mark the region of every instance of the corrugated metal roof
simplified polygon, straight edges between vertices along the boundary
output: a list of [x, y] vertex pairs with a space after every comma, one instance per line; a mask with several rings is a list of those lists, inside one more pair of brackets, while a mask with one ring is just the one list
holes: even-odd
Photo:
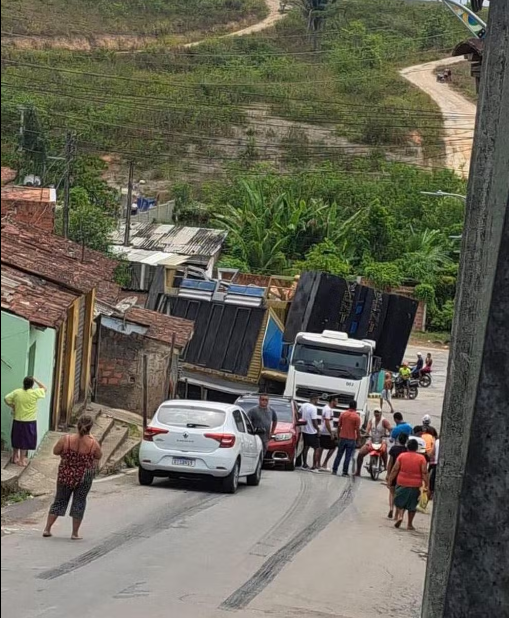
[[117, 245], [111, 247], [113, 253], [120, 257], [132, 262], [154, 266], [161, 265], [165, 265], [169, 266], [174, 265], [179, 265], [185, 262], [190, 257], [186, 255], [171, 254], [163, 251], [151, 251], [143, 249], [139, 249], [134, 247], [128, 247]]
[[[186, 227], [167, 224], [151, 223], [147, 224], [135, 222], [131, 224], [131, 243], [133, 248], [154, 251], [160, 251], [188, 256], [212, 256], [220, 251], [227, 235], [226, 231], [217, 229]], [[125, 223], [122, 223], [112, 237], [113, 244], [120, 245], [124, 239]]]

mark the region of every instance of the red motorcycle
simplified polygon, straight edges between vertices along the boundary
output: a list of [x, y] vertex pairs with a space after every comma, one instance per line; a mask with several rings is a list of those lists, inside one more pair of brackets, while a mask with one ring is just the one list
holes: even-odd
[[366, 467], [372, 479], [372, 480], [376, 481], [379, 477], [381, 473], [385, 470], [384, 462], [382, 456], [382, 449], [383, 445], [380, 441], [379, 443], [373, 442], [371, 445], [371, 449], [369, 453], [369, 458]]

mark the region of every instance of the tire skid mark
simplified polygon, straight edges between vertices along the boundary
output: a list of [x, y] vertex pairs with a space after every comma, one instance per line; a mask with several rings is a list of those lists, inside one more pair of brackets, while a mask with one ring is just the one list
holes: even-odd
[[118, 532], [112, 534], [105, 538], [100, 544], [88, 551], [56, 567], [44, 571], [37, 576], [38, 579], [53, 580], [77, 570], [99, 559], [126, 544], [149, 538], [169, 528], [183, 519], [194, 516], [203, 511], [212, 507], [225, 497], [209, 495], [205, 497], [194, 497], [184, 502], [173, 510], [169, 511], [167, 506], [160, 509], [152, 518], [151, 522], [147, 524], [147, 519], [130, 525]]
[[289, 562], [337, 517], [347, 508], [352, 501], [356, 490], [359, 484], [349, 483], [337, 500], [311, 523], [295, 535], [283, 546], [263, 563], [260, 568], [252, 577], [233, 593], [218, 607], [222, 610], [236, 610], [245, 609], [276, 577]]
[[300, 475], [300, 487], [297, 495], [290, 507], [263, 537], [260, 541], [256, 542], [248, 552], [252, 555], [257, 555], [265, 558], [281, 540], [291, 532], [291, 525], [308, 504], [310, 500], [312, 492], [312, 487], [309, 481], [309, 478], [304, 475]]

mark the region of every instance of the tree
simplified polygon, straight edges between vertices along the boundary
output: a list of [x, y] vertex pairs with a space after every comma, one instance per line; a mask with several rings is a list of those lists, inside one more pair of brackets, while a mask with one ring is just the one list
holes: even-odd
[[110, 216], [101, 208], [91, 203], [88, 193], [82, 187], [74, 187], [70, 193], [69, 234], [70, 239], [91, 249], [107, 253], [110, 245], [110, 236], [115, 228], [115, 219]]
[[348, 277], [351, 273], [351, 268], [349, 264], [344, 261], [343, 257], [339, 254], [337, 246], [331, 240], [327, 239], [316, 245], [306, 254], [306, 258], [301, 262], [296, 262], [294, 270], [298, 272], [309, 270], [316, 270], [332, 274], [341, 277]]
[[323, 28], [327, 19], [337, 12], [338, 7], [335, 0], [290, 0], [289, 5], [299, 9], [307, 24], [307, 31], [310, 36], [313, 43], [313, 49], [316, 50], [318, 46], [318, 34]]

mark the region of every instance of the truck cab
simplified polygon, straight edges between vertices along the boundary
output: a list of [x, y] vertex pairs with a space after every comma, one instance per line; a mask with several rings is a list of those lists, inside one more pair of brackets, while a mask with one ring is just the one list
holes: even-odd
[[378, 370], [378, 359], [374, 356], [375, 342], [370, 340], [360, 340], [349, 338], [347, 333], [325, 330], [321, 334], [304, 332], [297, 334], [291, 357], [284, 395], [292, 398], [300, 405], [308, 401], [313, 394], [318, 395], [320, 409], [326, 404], [329, 396], [333, 394], [338, 397], [339, 406], [338, 413], [347, 408], [349, 403], [353, 399], [357, 401], [357, 410], [361, 417], [361, 425], [365, 426], [369, 420], [368, 399], [371, 373]]

